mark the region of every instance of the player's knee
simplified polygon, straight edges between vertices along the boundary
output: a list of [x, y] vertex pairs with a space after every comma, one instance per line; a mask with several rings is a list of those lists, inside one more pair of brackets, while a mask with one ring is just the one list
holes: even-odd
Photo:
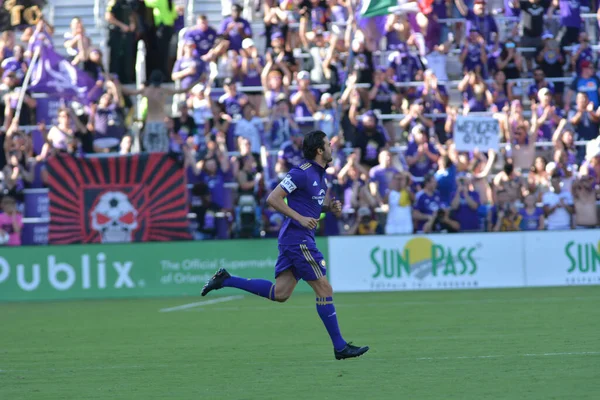
[[282, 303], [287, 301], [291, 296], [292, 294], [292, 290], [289, 290], [286, 288], [279, 289], [276, 285], [275, 291], [275, 295], [274, 297], [275, 301]]
[[332, 297], [333, 295], [333, 289], [330, 283], [325, 279], [321, 279], [317, 281], [316, 281], [314, 285], [312, 285], [315, 292], [318, 297]]

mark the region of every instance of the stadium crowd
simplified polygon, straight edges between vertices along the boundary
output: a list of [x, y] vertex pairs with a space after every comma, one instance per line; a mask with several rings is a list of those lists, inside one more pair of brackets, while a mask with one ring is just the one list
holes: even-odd
[[[324, 216], [318, 232], [325, 235], [397, 234], [419, 232], [462, 232], [592, 228], [599, 225], [596, 202], [600, 194], [600, 86], [597, 24], [586, 24], [581, 13], [597, 10], [597, 3], [580, 0], [505, 0], [498, 10], [484, 0], [398, 1], [402, 12], [382, 17], [362, 18], [357, 4], [349, 0], [264, 0], [245, 5], [224, 3], [225, 14], [219, 26], [210, 26], [206, 16], [198, 15], [195, 25], [183, 28], [183, 7], [165, 8], [161, 1], [111, 0], [106, 13], [111, 58], [106, 72], [99, 43], [91, 43], [80, 20], [75, 17], [63, 43], [70, 62], [87, 72], [104, 91], [96, 103], [64, 102], [56, 121], [36, 121], [36, 95], [27, 91], [19, 117], [14, 115], [34, 42], [42, 35], [52, 36], [52, 27], [44, 21], [19, 33], [7, 31], [0, 36], [2, 122], [0, 162], [0, 186], [3, 196], [0, 229], [12, 235], [10, 244], [19, 244], [23, 189], [45, 187], [45, 161], [58, 152], [126, 154], [136, 150], [133, 95], [143, 95], [144, 124], [139, 142], [142, 151], [179, 153], [191, 188], [191, 211], [196, 215], [193, 228], [196, 239], [276, 236], [284, 217], [265, 204], [266, 195], [288, 171], [302, 160], [301, 146], [303, 133], [317, 128], [328, 134], [335, 156], [327, 172], [331, 196], [344, 201], [344, 219]], [[458, 151], [453, 140], [454, 124], [462, 115], [493, 116], [500, 125], [500, 150]], [[146, 42], [147, 85], [134, 90], [134, 50], [138, 39]], [[38, 124], [41, 142], [19, 128]], [[171, 116], [166, 106], [174, 95], [178, 111]], [[262, 19], [263, 33], [251, 30]], [[457, 72], [460, 79], [454, 86], [449, 77]], [[550, 82], [548, 78], [569, 78], [565, 82]], [[458, 18], [460, 22], [444, 23], [445, 18]]]

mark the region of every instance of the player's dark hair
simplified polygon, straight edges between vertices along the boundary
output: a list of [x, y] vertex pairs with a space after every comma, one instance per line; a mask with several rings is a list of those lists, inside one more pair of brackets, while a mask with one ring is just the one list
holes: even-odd
[[312, 131], [305, 135], [303, 141], [303, 145], [302, 149], [304, 158], [310, 160], [314, 160], [318, 153], [318, 149], [324, 149], [324, 139], [328, 136], [322, 131], [318, 130], [316, 131]]

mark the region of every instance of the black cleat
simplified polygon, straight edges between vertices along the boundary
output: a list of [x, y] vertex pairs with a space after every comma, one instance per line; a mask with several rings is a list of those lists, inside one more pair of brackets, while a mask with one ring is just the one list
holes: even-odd
[[361, 356], [369, 350], [368, 346], [361, 347], [355, 346], [350, 343], [346, 343], [348, 344], [340, 351], [334, 350], [334, 353], [336, 360], [340, 360], [349, 358], [353, 358]]
[[207, 283], [203, 287], [201, 292], [201, 296], [205, 296], [213, 290], [218, 290], [222, 288], [224, 280], [232, 276], [223, 268], [222, 268], [217, 271]]

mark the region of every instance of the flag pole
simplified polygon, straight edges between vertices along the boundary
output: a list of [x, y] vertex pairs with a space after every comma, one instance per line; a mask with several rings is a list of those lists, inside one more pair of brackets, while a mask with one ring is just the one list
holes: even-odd
[[24, 78], [23, 84], [20, 91], [18, 100], [14, 117], [13, 115], [13, 120], [20, 121], [20, 115], [25, 95], [36, 63], [37, 63], [41, 50], [42, 44], [40, 44], [35, 50], [32, 56], [30, 64], [26, 74]]

